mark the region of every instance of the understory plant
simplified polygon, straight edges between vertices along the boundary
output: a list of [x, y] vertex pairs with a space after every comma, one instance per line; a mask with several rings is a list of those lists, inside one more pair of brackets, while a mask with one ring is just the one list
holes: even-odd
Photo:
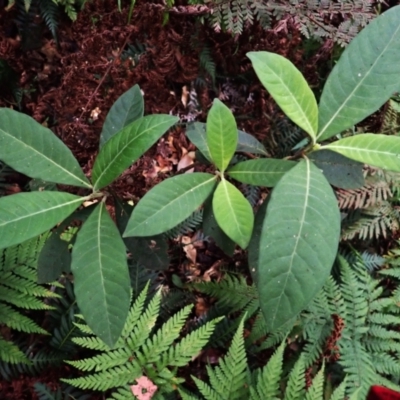
[[[227, 252], [237, 245], [248, 250], [250, 271], [254, 281], [264, 322], [264, 333], [274, 333], [289, 325], [315, 298], [326, 282], [337, 254], [341, 223], [337, 200], [331, 186], [358, 187], [362, 172], [357, 163], [365, 163], [387, 170], [400, 172], [400, 137], [372, 133], [348, 135], [347, 130], [380, 108], [400, 88], [400, 7], [394, 7], [370, 23], [347, 47], [326, 82], [319, 103], [302, 75], [290, 61], [276, 54], [265, 52], [247, 53], [259, 79], [286, 115], [309, 135], [308, 141], [292, 156], [286, 159], [262, 158], [238, 161], [235, 152], [266, 155], [267, 151], [253, 137], [238, 131], [234, 115], [220, 100], [214, 100], [205, 124], [197, 123], [189, 129], [188, 136], [210, 164], [208, 171], [179, 174], [160, 183], [147, 193], [132, 210], [123, 205], [116, 213], [118, 228], [109, 214], [107, 200], [111, 195], [108, 187], [127, 168], [144, 154], [179, 118], [169, 115], [144, 115], [143, 98], [137, 85], [120, 97], [108, 114], [101, 133], [99, 152], [95, 160], [89, 180], [70, 151], [52, 132], [25, 115], [6, 108], [0, 109], [0, 160], [14, 169], [34, 179], [74, 187], [74, 194], [44, 185], [44, 189], [0, 198], [0, 248], [6, 248], [23, 242], [57, 226], [43, 250], [70, 257], [77, 303], [90, 332], [97, 336], [96, 346], [120, 349], [121, 340], [128, 340], [124, 328], [131, 317], [140, 321], [140, 313], [130, 314], [131, 289], [126, 248], [134, 254], [150, 242], [157, 244], [161, 234], [177, 226], [202, 206], [204, 227]], [[251, 204], [230, 179], [247, 184], [274, 188], [255, 216]], [[66, 238], [64, 234], [76, 209], [95, 203], [78, 211], [79, 231]], [[163, 367], [179, 366], [172, 356]], [[155, 346], [162, 336], [150, 340], [147, 346]], [[130, 368], [145, 369], [144, 364], [133, 364]], [[167, 347], [178, 337], [174, 335]]]

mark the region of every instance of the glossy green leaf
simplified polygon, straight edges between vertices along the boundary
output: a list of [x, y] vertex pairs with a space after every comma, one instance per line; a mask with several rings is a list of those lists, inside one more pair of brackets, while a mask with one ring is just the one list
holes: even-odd
[[244, 152], [252, 154], [258, 154], [262, 155], [267, 156], [269, 155], [266, 149], [262, 143], [261, 143], [252, 135], [238, 129], [238, 141], [237, 145], [236, 152]]
[[91, 188], [90, 184], [72, 153], [58, 137], [50, 130], [41, 125], [32, 118], [26, 115], [7, 108], [0, 108], [0, 159], [15, 170], [33, 178], [41, 179], [45, 181], [82, 187]]
[[71, 254], [69, 250], [69, 242], [61, 239], [59, 235], [53, 232], [50, 237], [46, 241], [40, 253], [38, 260], [38, 266], [37, 270], [38, 282], [40, 284], [53, 282], [58, 279], [63, 272], [70, 272], [71, 260]]
[[96, 190], [100, 189], [109, 184], [114, 180], [126, 169], [149, 149], [167, 130], [179, 120], [177, 116], [161, 115], [152, 115], [146, 116], [137, 120], [125, 127], [117, 134], [111, 137], [104, 145], [101, 149], [95, 161], [92, 172], [92, 179]]
[[214, 216], [217, 221], [220, 228], [224, 231], [226, 235], [241, 247], [245, 249], [249, 243], [253, 228], [254, 220], [254, 214], [250, 204], [238, 189], [225, 179], [222, 179], [214, 193], [212, 203]]
[[310, 135], [313, 140], [315, 140], [318, 126], [318, 106], [314, 94], [300, 71], [287, 59], [277, 54], [263, 51], [257, 52], [250, 52], [246, 54], [250, 59], [257, 75], [264, 86], [287, 116], [291, 120]]
[[233, 256], [236, 245], [224, 232], [219, 226], [215, 218], [212, 207], [212, 199], [211, 197], [207, 199], [204, 205], [202, 227], [203, 231], [206, 236], [210, 236], [224, 253], [231, 257]]
[[212, 162], [211, 156], [206, 137], [206, 124], [199, 122], [195, 122], [190, 124], [189, 124], [186, 130], [186, 134], [189, 139], [197, 148], [203, 155], [208, 161]]
[[21, 193], [0, 198], [0, 248], [5, 248], [23, 242], [44, 232], [52, 228], [58, 223], [70, 215], [86, 198], [79, 197], [68, 193], [60, 192], [45, 191], [39, 192]]
[[208, 114], [206, 128], [206, 138], [211, 157], [215, 165], [221, 172], [225, 171], [235, 152], [238, 140], [238, 135], [236, 122], [231, 110], [219, 100], [215, 99], [211, 108]]
[[216, 183], [216, 176], [206, 173], [190, 173], [176, 176], [166, 180], [157, 185], [153, 188], [142, 198], [134, 209], [123, 236], [125, 237], [134, 236], [150, 236], [159, 234], [171, 229], [190, 216], [207, 198], [212, 192]]
[[[208, 161], [212, 162], [211, 156], [207, 142], [206, 135], [206, 124], [199, 122], [195, 122], [188, 125], [186, 132], [186, 134], [189, 139], [197, 148], [204, 156]], [[259, 154], [263, 155], [268, 156], [268, 153], [263, 144], [261, 143], [252, 135], [238, 129], [238, 139], [237, 146], [235, 152], [246, 152], [252, 154]]]
[[132, 122], [144, 116], [144, 102], [142, 92], [137, 84], [121, 95], [112, 106], [104, 122], [100, 138], [100, 148], [113, 136]]
[[89, 326], [95, 334], [109, 346], [112, 347], [118, 339], [122, 331], [128, 314], [130, 303], [130, 283], [125, 246], [116, 226], [107, 211], [105, 204], [101, 202], [93, 211], [80, 230], [73, 248], [71, 268], [74, 276], [74, 290], [79, 308]]
[[317, 167], [321, 169], [325, 177], [331, 185], [344, 189], [356, 189], [362, 187], [365, 182], [363, 174], [363, 163], [358, 162], [333, 151], [322, 149], [321, 150], [312, 152], [309, 157]]
[[271, 187], [275, 186], [284, 174], [289, 170], [296, 165], [296, 162], [287, 160], [274, 159], [268, 158], [263, 158], [261, 159], [248, 160], [236, 164], [232, 167], [228, 169], [227, 174], [240, 182], [253, 185]]
[[[125, 244], [128, 250], [131, 254], [131, 260], [135, 262], [139, 265], [149, 269], [157, 270], [158, 271], [167, 269], [170, 263], [170, 260], [168, 256], [168, 245], [166, 235], [156, 235], [148, 237], [129, 237], [123, 238]], [[116, 222], [121, 236], [126, 228], [129, 219], [133, 210], [133, 206], [114, 197]]]
[[354, 160], [384, 169], [393, 171], [400, 172], [400, 137], [394, 136], [388, 136], [380, 134], [362, 134], [342, 139], [323, 147], [324, 149], [328, 149], [343, 155]]
[[263, 204], [256, 216], [254, 232], [249, 247], [249, 265], [259, 293], [261, 307], [269, 331], [276, 331], [308, 305], [324, 284], [329, 274], [337, 252], [340, 230], [340, 215], [335, 194], [320, 170], [308, 160], [304, 160], [286, 173], [274, 188], [269, 201]]
[[398, 6], [390, 9], [373, 20], [352, 40], [343, 53], [329, 76], [322, 93], [319, 106], [319, 125], [318, 140], [323, 141], [361, 121], [381, 107], [394, 93], [400, 90], [400, 7]]

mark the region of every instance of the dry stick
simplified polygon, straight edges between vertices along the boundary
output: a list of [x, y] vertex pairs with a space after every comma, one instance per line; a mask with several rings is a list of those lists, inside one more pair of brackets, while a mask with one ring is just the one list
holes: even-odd
[[95, 90], [91, 95], [84, 108], [83, 109], [79, 119], [81, 119], [88, 108], [89, 105], [100, 88], [104, 82], [111, 69], [114, 64], [116, 59], [120, 58], [121, 54], [127, 43], [130, 36], [130, 32], [125, 40], [124, 44], [123, 45], [120, 49], [116, 57], [112, 61], [103, 76]]

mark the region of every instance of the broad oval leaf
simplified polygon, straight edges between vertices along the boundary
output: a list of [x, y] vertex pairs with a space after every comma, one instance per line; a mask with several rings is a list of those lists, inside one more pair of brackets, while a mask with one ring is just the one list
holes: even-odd
[[332, 189], [319, 169], [308, 160], [304, 160], [286, 173], [273, 190], [269, 201], [264, 203], [257, 214], [254, 231], [249, 248], [249, 265], [259, 293], [261, 306], [269, 331], [275, 331], [305, 308], [322, 287], [328, 277], [337, 252], [340, 230], [340, 215], [336, 199]]
[[171, 229], [190, 216], [207, 198], [212, 192], [216, 183], [216, 176], [206, 173], [190, 173], [176, 176], [166, 180], [157, 185], [148, 192], [140, 201], [134, 209], [130, 218], [123, 236], [125, 237], [134, 236], [150, 236], [159, 234]]
[[356, 124], [377, 110], [396, 92], [400, 90], [400, 7], [396, 6], [385, 12], [368, 24], [351, 42], [345, 50], [329, 76], [323, 89], [319, 106], [319, 124], [318, 141], [322, 141]]
[[130, 303], [130, 282], [125, 245], [113, 221], [107, 211], [105, 205], [102, 201], [93, 211], [78, 233], [73, 249], [71, 267], [74, 277], [74, 290], [79, 308], [84, 317], [86, 322], [93, 332], [110, 347], [114, 346], [121, 333], [128, 315]]
[[322, 149], [317, 151], [312, 152], [309, 157], [317, 167], [321, 169], [324, 175], [330, 184], [336, 187], [344, 189], [356, 189], [362, 187], [365, 182], [363, 174], [363, 163], [351, 159], [333, 151], [326, 149]]
[[362, 134], [342, 139], [323, 147], [322, 149], [328, 149], [343, 155], [354, 160], [384, 169], [393, 171], [400, 172], [400, 137], [394, 136], [388, 136], [380, 134]]
[[101, 149], [94, 163], [92, 174], [92, 179], [95, 190], [101, 189], [109, 184], [115, 179], [127, 168], [150, 148], [167, 130], [179, 120], [177, 116], [161, 115], [152, 115], [146, 116], [137, 120], [125, 127], [117, 134], [111, 137], [104, 145]]
[[236, 164], [227, 171], [227, 174], [240, 182], [253, 185], [271, 187], [275, 186], [284, 174], [297, 164], [293, 161], [268, 158], [261, 158], [263, 159], [248, 160]]
[[[207, 142], [206, 135], [206, 124], [199, 122], [195, 122], [189, 124], [186, 130], [186, 134], [189, 139], [197, 148], [204, 156], [208, 161], [212, 162], [212, 160]], [[238, 129], [238, 139], [237, 146], [235, 152], [245, 152], [253, 154], [259, 154], [263, 155], [268, 156], [268, 153], [264, 145], [260, 142], [252, 135]]]
[[205, 235], [211, 237], [215, 242], [218, 246], [221, 249], [230, 257], [232, 257], [236, 246], [234, 242], [228, 237], [220, 227], [217, 222], [212, 208], [212, 199], [213, 198], [209, 197], [204, 205], [202, 227], [203, 231]]
[[37, 192], [21, 193], [0, 198], [0, 248], [5, 248], [20, 243], [38, 235], [52, 228], [58, 223], [70, 215], [86, 198], [73, 195], [68, 193], [62, 192], [42, 191], [44, 192]]
[[222, 179], [214, 193], [212, 203], [214, 216], [218, 224], [225, 234], [242, 248], [244, 249], [247, 247], [251, 237], [254, 221], [254, 214], [250, 204], [238, 189], [225, 179]]
[[132, 122], [144, 116], [144, 100], [140, 88], [137, 84], [121, 95], [111, 107], [104, 122], [100, 138], [100, 148], [113, 136]]
[[318, 106], [314, 95], [312, 91], [301, 72], [287, 59], [277, 54], [263, 51], [257, 52], [249, 52], [247, 55], [251, 61], [254, 69], [261, 82], [287, 116], [291, 120], [310, 135], [314, 142], [316, 137], [318, 125]]
[[186, 134], [189, 139], [197, 148], [208, 161], [212, 163], [212, 159], [208, 145], [206, 135], [206, 124], [199, 122], [189, 123], [186, 130]]
[[238, 141], [237, 145], [236, 152], [246, 152], [252, 154], [258, 154], [262, 155], [267, 156], [269, 155], [264, 145], [260, 142], [252, 135], [238, 129]]
[[218, 99], [214, 99], [213, 104], [208, 114], [206, 128], [206, 138], [208, 147], [212, 160], [215, 165], [221, 172], [225, 171], [235, 152], [238, 139], [238, 133], [235, 119], [230, 109], [226, 106]]
[[72, 153], [60, 139], [50, 130], [41, 125], [32, 118], [26, 115], [7, 108], [0, 108], [0, 159], [15, 170], [24, 174], [30, 177], [40, 179], [45, 181], [88, 188], [92, 187]]

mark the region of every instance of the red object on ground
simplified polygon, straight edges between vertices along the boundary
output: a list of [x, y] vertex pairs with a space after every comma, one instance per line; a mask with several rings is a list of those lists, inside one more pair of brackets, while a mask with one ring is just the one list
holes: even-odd
[[367, 400], [400, 400], [400, 393], [383, 387], [381, 386], [372, 386], [368, 395]]

